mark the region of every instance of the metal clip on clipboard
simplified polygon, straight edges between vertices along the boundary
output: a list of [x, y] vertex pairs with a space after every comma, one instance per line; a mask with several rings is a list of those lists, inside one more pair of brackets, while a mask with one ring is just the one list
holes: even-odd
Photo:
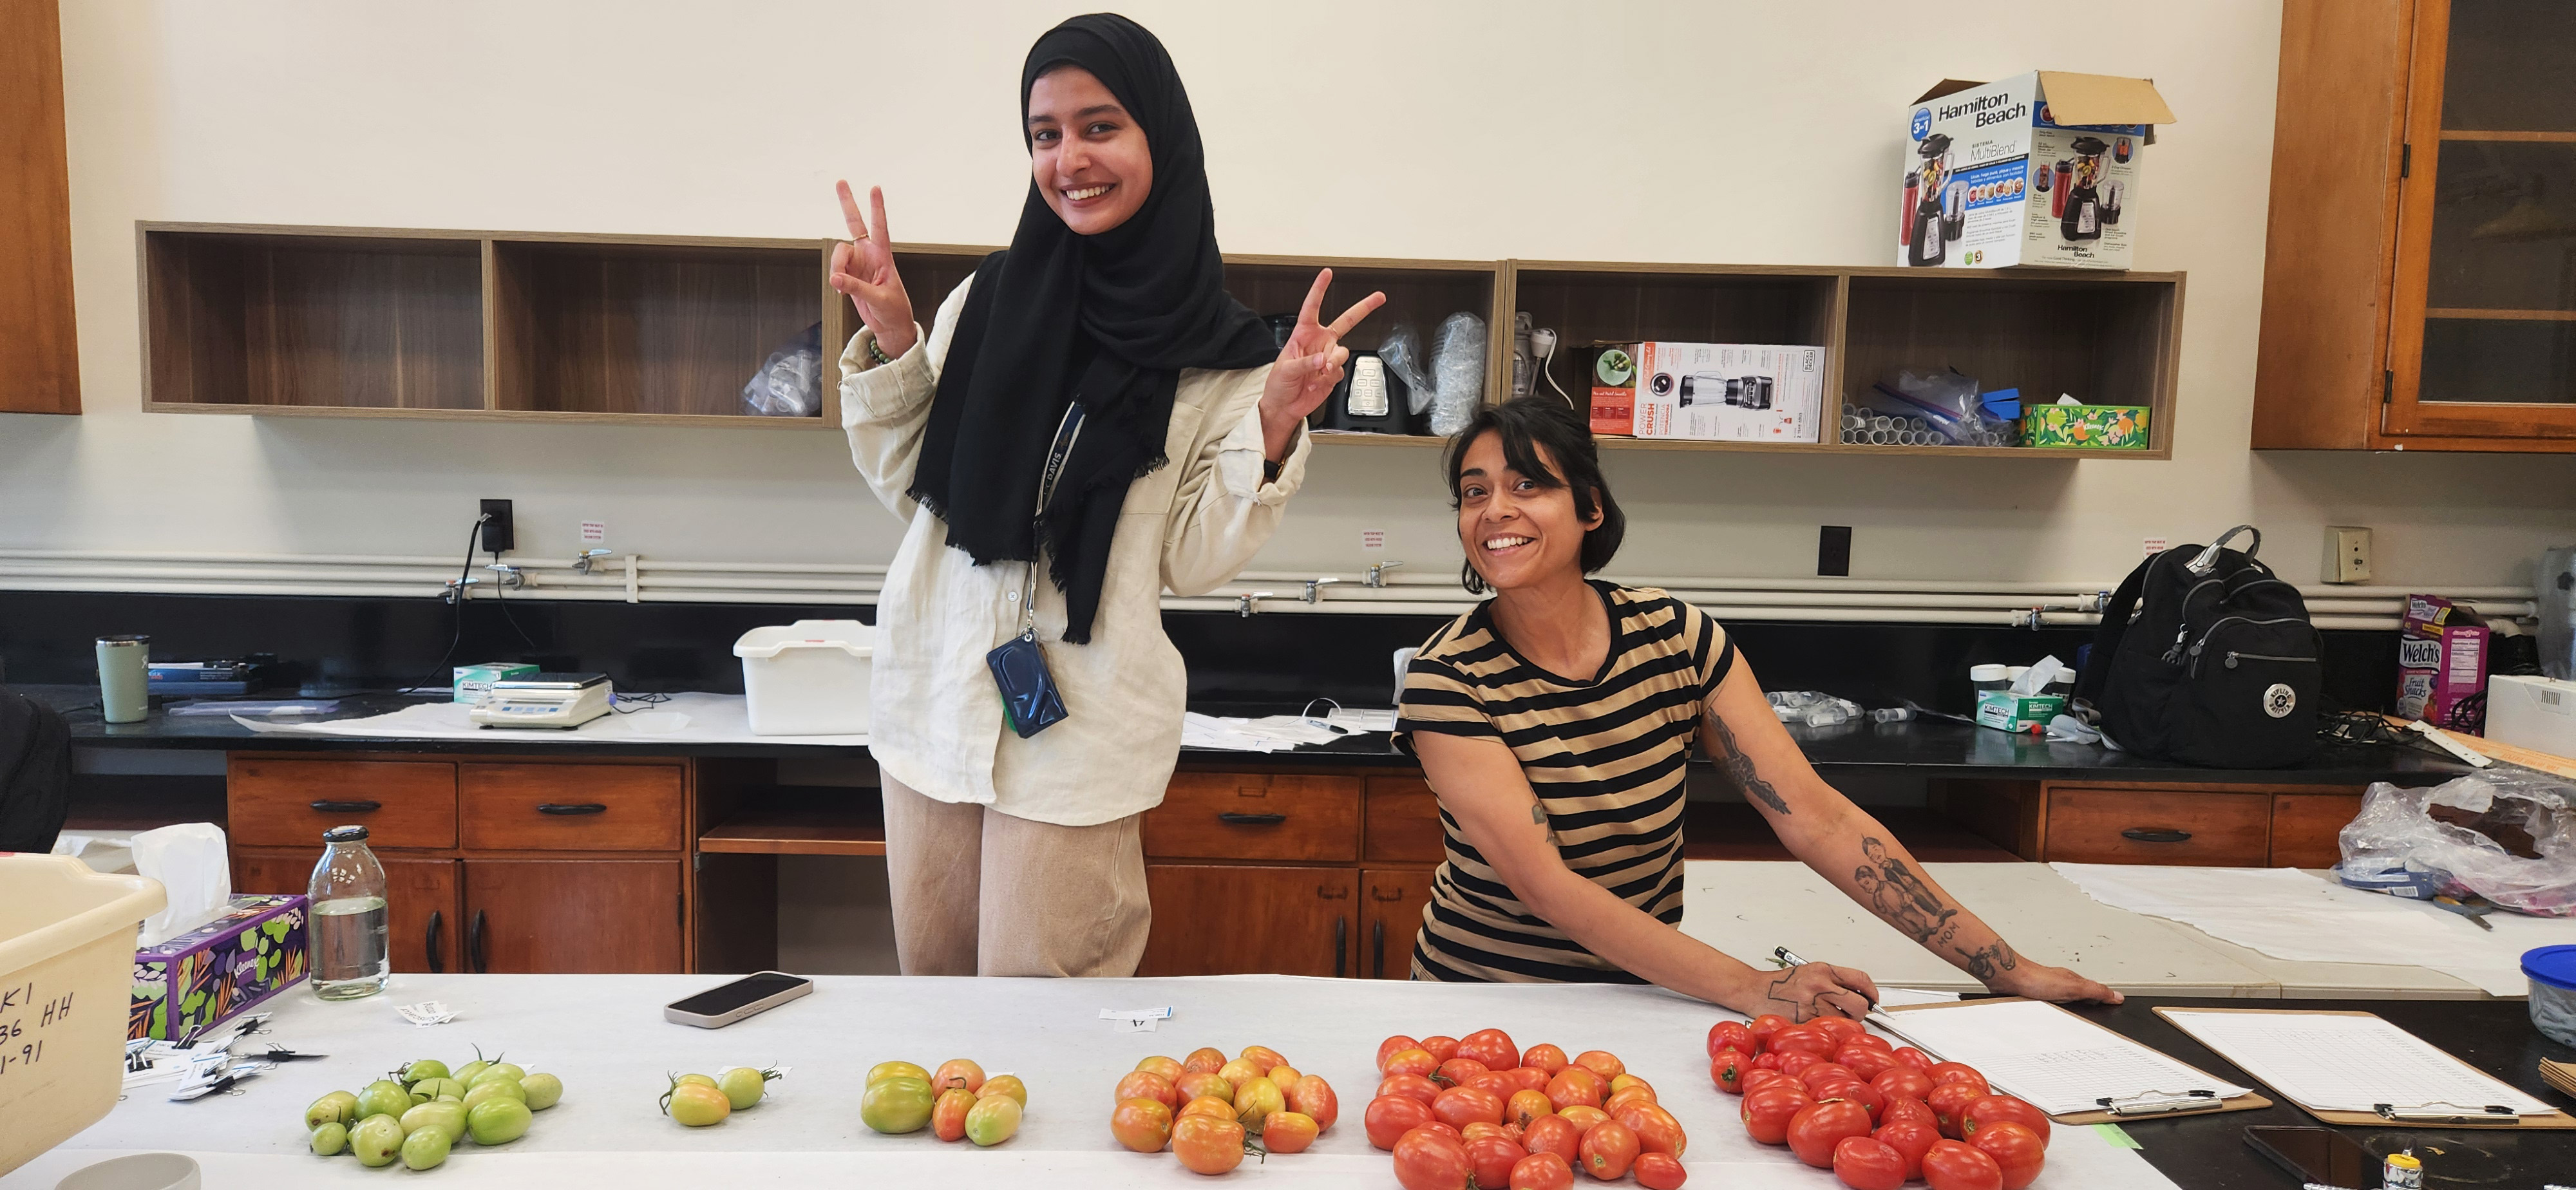
[[2148, 1091], [2125, 1097], [2101, 1097], [2095, 1101], [2100, 1108], [2116, 1116], [2144, 1116], [2186, 1113], [2218, 1109], [2224, 1103], [2213, 1090], [2196, 1090], [2182, 1092]]
[[2511, 1123], [2519, 1121], [2520, 1115], [2508, 1106], [2498, 1105], [2469, 1106], [2444, 1102], [2436, 1102], [2405, 1107], [2384, 1103], [2373, 1104], [2373, 1113], [2390, 1122], [2406, 1124], [2488, 1124]]

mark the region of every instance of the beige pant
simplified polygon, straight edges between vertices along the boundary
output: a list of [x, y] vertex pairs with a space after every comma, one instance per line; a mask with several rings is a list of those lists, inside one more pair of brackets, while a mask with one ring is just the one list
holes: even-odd
[[1016, 818], [978, 805], [946, 803], [924, 796], [887, 775], [883, 780], [891, 901], [900, 969], [904, 975], [970, 976], [1132, 977], [1146, 945], [1151, 919], [1141, 843], [1141, 814], [1087, 827], [1066, 827]]

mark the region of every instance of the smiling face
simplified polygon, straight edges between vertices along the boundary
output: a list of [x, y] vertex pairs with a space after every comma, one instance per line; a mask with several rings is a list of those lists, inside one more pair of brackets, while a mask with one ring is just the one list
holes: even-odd
[[1540, 442], [1531, 446], [1546, 474], [1524, 475], [1510, 465], [1500, 433], [1487, 430], [1470, 443], [1461, 458], [1457, 485], [1459, 538], [1470, 563], [1491, 589], [1503, 591], [1581, 576], [1584, 533], [1604, 523], [1598, 502], [1589, 519], [1578, 513], [1573, 492], [1559, 477], [1563, 470], [1551, 450]]
[[1080, 66], [1060, 66], [1040, 76], [1031, 87], [1027, 104], [1033, 178], [1051, 209], [1077, 234], [1096, 235], [1121, 226], [1141, 208], [1151, 190], [1153, 170], [1149, 146], [1142, 128], [1098, 78]]

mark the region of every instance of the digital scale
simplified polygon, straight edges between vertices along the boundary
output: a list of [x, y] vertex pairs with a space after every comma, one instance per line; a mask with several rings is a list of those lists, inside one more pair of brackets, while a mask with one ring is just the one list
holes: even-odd
[[605, 673], [537, 673], [493, 682], [489, 692], [469, 709], [469, 719], [481, 727], [573, 729], [610, 712], [614, 691]]

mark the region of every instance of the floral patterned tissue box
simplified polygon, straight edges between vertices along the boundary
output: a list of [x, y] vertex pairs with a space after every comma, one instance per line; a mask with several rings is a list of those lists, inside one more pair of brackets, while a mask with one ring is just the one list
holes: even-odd
[[185, 1043], [303, 979], [307, 971], [307, 898], [301, 894], [235, 895], [223, 912], [207, 924], [136, 952], [129, 1006], [129, 1039], [154, 1039]]
[[2150, 443], [2148, 406], [2024, 405], [2021, 423], [2021, 446], [2039, 448], [2148, 449]]

